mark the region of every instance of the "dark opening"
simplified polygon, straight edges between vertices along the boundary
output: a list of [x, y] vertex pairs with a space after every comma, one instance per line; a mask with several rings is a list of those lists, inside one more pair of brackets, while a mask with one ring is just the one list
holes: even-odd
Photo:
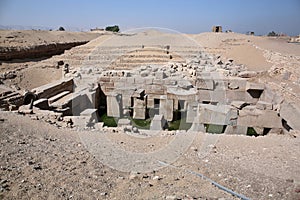
[[154, 108], [155, 108], [159, 109], [160, 103], [160, 99], [154, 99]]
[[252, 98], [260, 98], [261, 94], [262, 94], [263, 90], [256, 90], [250, 89], [246, 91], [251, 95]]
[[282, 119], [282, 126], [288, 131], [292, 130], [292, 129], [288, 124], [286, 120]]
[[266, 135], [270, 132], [271, 128], [264, 128], [263, 131], [263, 135]]
[[207, 133], [211, 133], [220, 134], [225, 132], [226, 126], [227, 125], [223, 125], [209, 124], [205, 124], [206, 131]]
[[23, 104], [26, 105], [30, 104], [32, 102], [30, 101], [35, 101], [36, 99], [36, 95], [33, 93], [29, 92], [24, 95]]
[[131, 99], [129, 111], [129, 114], [132, 118], [133, 114], [133, 109], [134, 103], [134, 99], [132, 96]]
[[185, 100], [178, 100], [178, 109], [179, 111], [184, 110], [184, 108]]
[[216, 28], [216, 32], [219, 32], [219, 27], [217, 26]]
[[253, 127], [248, 127], [247, 132], [247, 136], [255, 136], [256, 137], [260, 135], [255, 131], [255, 129]]

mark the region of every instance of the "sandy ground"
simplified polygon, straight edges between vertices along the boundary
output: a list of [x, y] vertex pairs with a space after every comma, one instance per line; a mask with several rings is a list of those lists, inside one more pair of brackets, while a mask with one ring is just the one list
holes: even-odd
[[[104, 158], [112, 161], [133, 164], [135, 161], [128, 157], [120, 158], [112, 153], [115, 148], [119, 148], [127, 152], [142, 153], [147, 154], [164, 148], [173, 141], [176, 135], [162, 134], [146, 138], [137, 137], [118, 132], [78, 132], [63, 128], [59, 129], [41, 120], [35, 120], [11, 113], [0, 112], [0, 140], [1, 144], [0, 153], [0, 199], [180, 199], [237, 199], [231, 195], [213, 186], [207, 181], [193, 174], [189, 170], [205, 175], [220, 184], [251, 199], [300, 199], [300, 150], [300, 136], [298, 132], [288, 135], [270, 135], [258, 138], [241, 136], [216, 135], [197, 133], [192, 143], [171, 166], [165, 167], [149, 172], [121, 171], [114, 167], [109, 167], [102, 161], [101, 152], [93, 152], [86, 142], [93, 138], [108, 139], [111, 144], [110, 148], [106, 149]], [[205, 51], [233, 59], [239, 64], [244, 64], [249, 70], [262, 71], [269, 71], [265, 77], [259, 77], [260, 81], [267, 82], [280, 92], [288, 95], [293, 94], [294, 100], [298, 100], [299, 88], [298, 80], [300, 76], [299, 66], [300, 45], [287, 43], [285, 39], [248, 36], [234, 33], [203, 33], [195, 35], [183, 35], [187, 43], [198, 47], [202, 46]], [[25, 61], [16, 61], [0, 66], [2, 71], [19, 69], [17, 78], [10, 80], [4, 84], [11, 85], [18, 84], [23, 88], [32, 88], [61, 78], [61, 69], [55, 68], [57, 61], [73, 55], [76, 49], [79, 60], [85, 58], [100, 44], [112, 44], [110, 39], [115, 39], [108, 35], [104, 35], [83, 46], [73, 48], [64, 54], [47, 59]], [[1, 45], [24, 45], [55, 41], [59, 35], [59, 41], [72, 41], [74, 37], [82, 37], [79, 33], [54, 32], [57, 36], [45, 35], [41, 36], [39, 32], [1, 32]], [[181, 40], [177, 40], [178, 36], [162, 35], [154, 31], [147, 33], [142, 33], [135, 36], [126, 36], [126, 41], [120, 39], [113, 42], [117, 45], [125, 45], [129, 43], [134, 45], [151, 44], [147, 39], [150, 34], [157, 41], [164, 45], [172, 43], [182, 45]], [[14, 39], [5, 37], [19, 33], [24, 39]], [[90, 144], [103, 145], [103, 141], [95, 140]], [[287, 71], [292, 75], [287, 79], [282, 78]]]
[[[213, 186], [209, 182], [198, 177], [187, 170], [203, 174], [220, 184], [252, 199], [300, 199], [300, 164], [299, 160], [300, 144], [300, 136], [297, 132], [294, 136], [280, 135], [272, 135], [264, 137], [230, 136], [223, 135], [197, 134], [192, 143], [179, 159], [170, 166], [164, 167], [151, 172], [122, 172], [108, 167], [96, 159], [98, 157], [90, 153], [81, 139], [84, 133], [86, 138], [91, 134], [106, 134], [98, 132], [85, 132], [80, 133], [66, 129], [59, 129], [45, 122], [14, 114], [1, 112], [0, 117], [1, 157], [0, 161], [1, 193], [2, 198], [7, 199], [59, 199], [162, 199], [170, 198], [191, 199], [236, 199], [236, 198]], [[145, 139], [116, 132], [108, 136], [115, 147], [142, 153], [154, 151], [165, 147], [177, 135], [161, 135]], [[212, 138], [210, 146], [206, 141]], [[128, 158], [127, 162], [135, 162]], [[114, 159], [113, 154], [110, 159]]]

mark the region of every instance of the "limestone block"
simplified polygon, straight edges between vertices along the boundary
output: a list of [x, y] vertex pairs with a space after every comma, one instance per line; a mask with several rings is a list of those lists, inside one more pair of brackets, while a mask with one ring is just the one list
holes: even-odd
[[271, 128], [281, 128], [282, 126], [281, 119], [278, 115], [276, 111], [270, 110], [260, 110], [253, 106], [248, 106], [243, 109], [239, 111], [239, 115], [238, 117], [237, 124], [240, 126], [254, 127]]
[[102, 130], [103, 126], [104, 126], [104, 122], [98, 122], [95, 124], [95, 128], [98, 130]]
[[187, 111], [186, 122], [189, 123], [193, 123], [194, 120], [197, 115], [198, 102], [190, 102], [192, 103], [188, 103], [187, 107]]
[[38, 97], [39, 98], [48, 98], [57, 94], [64, 91], [68, 91], [72, 92], [73, 91], [74, 83], [72, 78], [67, 78], [69, 79], [64, 79], [53, 82], [33, 89], [31, 91], [35, 93]]
[[269, 102], [275, 105], [275, 104], [279, 104], [283, 102], [284, 99], [283, 98], [280, 94], [276, 93], [273, 91], [272, 90], [272, 89], [267, 86], [266, 87], [263, 92], [260, 98], [261, 101]]
[[126, 79], [126, 83], [130, 84], [134, 84], [135, 80], [135, 78], [133, 77], [127, 77]]
[[44, 110], [48, 110], [49, 108], [49, 106], [48, 99], [44, 98], [40, 99], [39, 99], [33, 102], [33, 106], [37, 107]]
[[249, 104], [245, 103], [247, 102], [241, 101], [232, 101], [231, 103], [231, 107], [232, 106], [238, 109], [241, 109]]
[[226, 79], [221, 79], [217, 78], [219, 79], [214, 79], [214, 84], [215, 90], [228, 90], [228, 80]]
[[173, 119], [173, 99], [161, 99], [160, 101], [159, 114], [165, 116], [165, 119], [168, 121], [172, 121]]
[[161, 80], [166, 78], [167, 77], [165, 73], [166, 72], [160, 71], [159, 71], [155, 73], [155, 78]]
[[227, 134], [233, 134], [242, 135], [246, 135], [247, 133], [247, 131], [248, 127], [246, 126], [233, 126], [227, 125], [224, 133]]
[[272, 110], [273, 109], [273, 105], [270, 103], [263, 101], [258, 101], [256, 105], [256, 108], [262, 110]]
[[196, 88], [204, 90], [214, 90], [215, 86], [214, 84], [214, 80], [212, 79], [197, 79], [196, 84]]
[[64, 119], [64, 121], [70, 121], [70, 119], [73, 123], [73, 127], [74, 126], [80, 129], [84, 129], [89, 121], [90, 121], [90, 117], [88, 116], [65, 116]]
[[111, 94], [107, 96], [107, 116], [114, 117], [120, 117], [122, 112], [121, 111], [122, 106], [121, 104], [122, 100], [122, 96], [120, 95], [115, 94]]
[[186, 80], [179, 80], [178, 83], [178, 87], [182, 88], [183, 89], [188, 89], [193, 87], [193, 86], [190, 81]]
[[246, 90], [262, 90], [260, 91], [264, 90], [265, 86], [263, 83], [257, 83], [251, 82], [247, 82], [246, 86]]
[[165, 79], [164, 82], [165, 85], [170, 85], [175, 86], [177, 84], [177, 80], [169, 79]]
[[127, 83], [125, 82], [117, 81], [114, 83], [114, 87], [117, 88], [122, 88], [126, 87]]
[[134, 81], [135, 80], [134, 82], [136, 82], [134, 83], [140, 85], [145, 84], [145, 79], [141, 77], [135, 77]]
[[133, 114], [133, 118], [136, 119], [145, 119], [146, 115], [146, 99], [140, 100], [142, 99], [134, 98]]
[[230, 107], [232, 106], [224, 105], [217, 105], [203, 104], [199, 104], [198, 107], [199, 124], [200, 123], [206, 124], [225, 125], [235, 125], [237, 117], [237, 110], [234, 110]]
[[239, 77], [244, 78], [249, 78], [256, 77], [257, 76], [257, 72], [253, 71], [242, 71], [244, 72], [240, 72], [238, 75]]
[[146, 85], [150, 85], [153, 84], [153, 78], [149, 77], [145, 78], [144, 79]]
[[127, 95], [122, 95], [122, 100], [123, 108], [127, 108], [131, 106], [131, 96]]
[[110, 77], [106, 76], [101, 76], [99, 79], [100, 82], [110, 82]]
[[150, 126], [150, 130], [163, 130], [166, 124], [166, 120], [165, 120], [163, 115], [155, 115], [152, 120]]
[[64, 91], [60, 93], [58, 93], [58, 94], [53, 96], [48, 99], [49, 104], [51, 104], [61, 98], [69, 94], [71, 92], [69, 91]]
[[164, 81], [161, 79], [153, 79], [153, 85], [162, 85]]
[[228, 79], [228, 89], [233, 90], [240, 90], [245, 91], [246, 87], [247, 81], [243, 79]]
[[96, 91], [90, 91], [92, 92], [87, 92], [86, 95], [87, 95], [87, 99], [89, 100], [90, 105], [89, 107], [93, 108], [97, 108], [98, 106], [98, 101], [99, 103], [98, 96], [98, 92]]
[[281, 128], [273, 128], [267, 133], [270, 134], [283, 134], [283, 129]]
[[146, 117], [146, 109], [144, 108], [134, 108], [133, 111], [133, 118], [136, 119], [145, 119]]
[[85, 116], [89, 117], [90, 120], [96, 122], [98, 122], [98, 118], [97, 109], [87, 109], [83, 110], [80, 114], [80, 116]]
[[195, 123], [197, 122], [193, 123], [190, 129], [188, 130], [190, 131], [201, 132], [205, 133], [206, 132], [204, 124], [200, 123]]
[[300, 130], [300, 107], [294, 103], [289, 103], [291, 102], [284, 101], [281, 105], [280, 111], [280, 115], [283, 119], [287, 121], [288, 125], [293, 129], [296, 130]]
[[118, 122], [118, 127], [123, 127], [126, 126], [124, 127], [131, 125], [131, 121], [128, 119], [122, 118], [124, 119], [119, 119]]

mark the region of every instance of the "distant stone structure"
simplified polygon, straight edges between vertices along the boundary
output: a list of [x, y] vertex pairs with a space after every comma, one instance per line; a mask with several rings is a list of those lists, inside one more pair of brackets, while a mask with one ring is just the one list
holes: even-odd
[[104, 31], [104, 29], [103, 28], [99, 28], [98, 27], [90, 29], [90, 31]]
[[[95, 128], [104, 126], [99, 121], [99, 116], [106, 116], [111, 119], [115, 119], [118, 123], [114, 125], [129, 132], [133, 131], [134, 121], [143, 120], [151, 121], [150, 130], [163, 130], [174, 121], [191, 125], [189, 131], [199, 131], [204, 132], [212, 130], [215, 125], [219, 132], [227, 134], [247, 134], [248, 128], [253, 128], [258, 134], [263, 135], [268, 133], [294, 130], [300, 130], [299, 120], [300, 116], [300, 107], [294, 103], [286, 101], [278, 94], [262, 83], [253, 82], [252, 78], [259, 74], [253, 71], [246, 71], [243, 66], [235, 64], [232, 59], [221, 60], [220, 56], [212, 56], [198, 50], [196, 56], [185, 60], [176, 59], [181, 62], [174, 62], [176, 53], [171, 63], [166, 57], [165, 48], [160, 48], [161, 53], [159, 58], [165, 62], [161, 64], [144, 64], [134, 63], [134, 67], [119, 67], [123, 64], [119, 62], [112, 62], [104, 71], [97, 68], [82, 68], [74, 74], [71, 69], [67, 78], [35, 88], [30, 91], [37, 98], [24, 98], [24, 104], [33, 99], [32, 106], [25, 105], [19, 107], [19, 112], [25, 114], [32, 114], [49, 117], [52, 124], [52, 118], [59, 119], [67, 125], [71, 121], [72, 127], [89, 128]], [[4, 87], [0, 100], [7, 110], [13, 103], [14, 94], [7, 92]], [[119, 59], [124, 60], [134, 54], [126, 54]], [[76, 78], [76, 73], [81, 73], [81, 79]], [[77, 84], [85, 80], [85, 85]], [[173, 53], [171, 47], [169, 53]]]
[[222, 32], [222, 26], [213, 26], [212, 28], [212, 32]]
[[253, 31], [249, 31], [245, 34], [248, 35], [255, 35], [255, 32]]

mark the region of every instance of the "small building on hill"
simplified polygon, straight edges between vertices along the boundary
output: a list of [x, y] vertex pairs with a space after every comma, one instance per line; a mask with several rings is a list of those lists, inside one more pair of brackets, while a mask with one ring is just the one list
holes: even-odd
[[212, 32], [222, 32], [222, 26], [213, 26], [212, 28]]

